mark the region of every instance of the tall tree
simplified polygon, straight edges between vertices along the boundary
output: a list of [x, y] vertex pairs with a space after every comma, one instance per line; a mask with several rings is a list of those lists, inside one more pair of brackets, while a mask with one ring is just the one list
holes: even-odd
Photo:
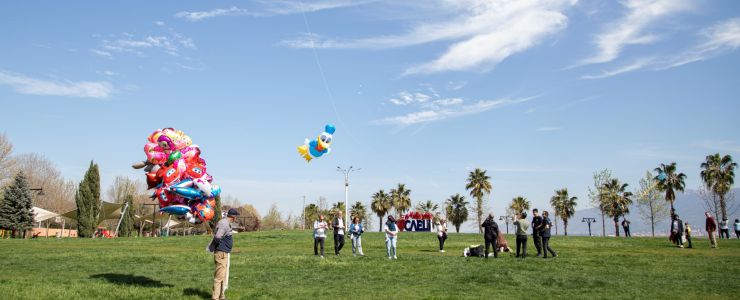
[[383, 218], [392, 208], [393, 203], [391, 197], [387, 194], [382, 189], [372, 195], [371, 209], [379, 218], [379, 231], [382, 231], [383, 223]]
[[354, 217], [358, 217], [360, 221], [360, 223], [367, 223], [366, 227], [370, 224], [366, 222], [367, 218], [367, 211], [365, 206], [362, 202], [358, 201], [357, 200], [350, 208], [350, 220], [354, 219]]
[[700, 174], [707, 188], [717, 195], [719, 199], [720, 208], [723, 220], [727, 218], [727, 206], [726, 195], [730, 192], [734, 182], [734, 170], [737, 166], [730, 155], [719, 156], [721, 155], [717, 152], [716, 154], [707, 156], [705, 161], [701, 165], [702, 170]]
[[418, 202], [415, 208], [416, 211], [424, 213], [428, 212], [434, 214], [436, 213], [439, 208], [439, 205], [435, 203], [430, 200], [425, 201], [427, 202]]
[[307, 205], [304, 209], [304, 227], [309, 229], [313, 227], [313, 222], [317, 220], [320, 213], [320, 209], [319, 209], [318, 205], [312, 203]]
[[129, 194], [124, 197], [124, 201], [123, 201], [126, 205], [126, 210], [124, 213], [120, 222], [120, 226], [118, 236], [123, 237], [130, 237], [135, 231], [134, 225], [135, 221], [134, 206], [134, 199], [133, 194]]
[[272, 204], [268, 212], [264, 217], [261, 223], [262, 229], [267, 230], [283, 229], [286, 228], [286, 224], [283, 222], [281, 213], [278, 209], [276, 204]]
[[10, 229], [14, 237], [26, 237], [26, 231], [32, 228], [33, 224], [32, 202], [30, 188], [26, 179], [23, 173], [19, 171], [14, 178], [13, 182], [9, 185], [5, 187], [3, 194], [3, 200], [0, 204], [0, 228], [5, 229]]
[[[467, 179], [466, 188], [472, 197], [476, 199], [475, 211], [477, 219], [477, 224], [481, 224], [483, 220], [484, 208], [484, 196], [490, 194], [492, 187], [489, 176], [485, 174], [488, 171], [477, 168], [475, 170], [470, 172]], [[477, 226], [480, 234], [482, 231], [482, 227]]]
[[457, 232], [459, 233], [460, 225], [468, 220], [468, 209], [467, 207], [469, 203], [465, 200], [465, 196], [463, 196], [458, 193], [449, 197], [446, 201], [446, 212], [447, 218], [455, 227]]
[[662, 219], [667, 217], [670, 215], [668, 205], [667, 207], [667, 202], [662, 199], [653, 175], [650, 171], [647, 171], [645, 176], [639, 182], [639, 188], [636, 192], [636, 199], [640, 215], [647, 223], [651, 225], [652, 232], [652, 236], [655, 237], [655, 228], [656, 220]]
[[661, 191], [665, 193], [665, 200], [670, 203], [670, 210], [671, 218], [675, 213], [674, 205], [676, 191], [684, 192], [686, 175], [683, 173], [677, 173], [676, 163], [673, 162], [668, 165], [661, 163], [659, 167], [655, 168], [654, 172], [659, 173], [653, 178], [657, 183], [657, 188]]
[[605, 204], [605, 213], [613, 219], [615, 228], [615, 233], [616, 237], [620, 237], [619, 230], [619, 218], [629, 213], [629, 207], [632, 203], [632, 193], [627, 190], [628, 184], [624, 183], [620, 183], [618, 179], [612, 179], [604, 185], [602, 197]]
[[521, 196], [516, 196], [518, 197], [513, 198], [509, 206], [510, 210], [514, 212], [516, 214], [520, 214], [525, 211], [529, 210], [530, 206], [530, 202], [526, 198]]
[[75, 199], [77, 204], [77, 209], [78, 237], [91, 237], [95, 230], [98, 224], [98, 220], [101, 206], [100, 197], [100, 181], [98, 165], [91, 162], [89, 167], [83, 179], [80, 183]]
[[391, 196], [393, 204], [397, 214], [400, 215], [406, 212], [411, 206], [410, 189], [406, 188], [405, 184], [398, 183], [398, 186], [390, 191]]
[[[331, 208], [333, 216], [339, 212], [341, 212], [344, 214], [346, 211], [346, 207], [344, 203], [345, 202], [337, 202], [332, 204], [332, 208]], [[345, 216], [344, 216], [345, 218], [347, 217]]]
[[0, 186], [2, 186], [6, 180], [10, 179], [12, 175], [14, 167], [13, 166], [14, 161], [12, 158], [13, 145], [12, 144], [4, 133], [0, 133]]
[[590, 199], [593, 206], [599, 209], [602, 219], [602, 236], [606, 236], [605, 229], [605, 203], [601, 200], [605, 199], [600, 196], [605, 192], [603, 190], [604, 184], [611, 180], [611, 170], [606, 169], [593, 173], [593, 186], [588, 188], [588, 195]]
[[563, 188], [555, 191], [555, 195], [551, 199], [551, 205], [555, 211], [555, 216], [559, 216], [563, 221], [564, 233], [567, 237], [567, 228], [569, 220], [575, 213], [575, 206], [576, 208], [578, 197], [570, 197], [567, 188]]

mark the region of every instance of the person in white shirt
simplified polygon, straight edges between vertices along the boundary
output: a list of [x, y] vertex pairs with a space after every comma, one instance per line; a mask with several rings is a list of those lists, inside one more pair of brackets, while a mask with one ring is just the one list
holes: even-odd
[[387, 221], [384, 226], [384, 230], [386, 237], [385, 239], [388, 257], [390, 259], [397, 259], [397, 236], [399, 231], [396, 222], [395, 218], [389, 214]]
[[437, 235], [439, 242], [439, 250], [442, 254], [443, 253], [445, 252], [444, 248], [444, 244], [447, 238], [447, 233], [448, 229], [447, 228], [446, 219], [442, 217], [440, 217], [437, 222], [436, 226], [437, 230]]
[[333, 222], [334, 236], [333, 234], [334, 239], [334, 243], [335, 255], [339, 256], [340, 252], [344, 245], [345, 226], [344, 222], [342, 218], [342, 211], [338, 211], [336, 217]]
[[324, 256], [324, 248], [326, 236], [326, 231], [328, 227], [327, 223], [324, 220], [324, 214], [319, 214], [319, 220], [314, 222], [314, 252], [317, 257], [319, 255], [318, 248], [320, 244], [320, 250], [321, 258], [325, 257]]

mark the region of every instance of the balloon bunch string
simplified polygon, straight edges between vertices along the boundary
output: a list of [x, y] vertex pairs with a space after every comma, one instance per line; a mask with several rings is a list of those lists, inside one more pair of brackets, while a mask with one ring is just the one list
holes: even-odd
[[342, 130], [347, 132], [347, 135], [358, 145], [357, 141], [354, 136], [350, 132], [348, 127], [341, 117], [336, 106], [335, 100], [332, 93], [324, 72], [324, 70], [319, 58], [317, 50], [316, 50], [314, 37], [310, 27], [306, 13], [305, 14], [306, 9], [303, 1], [300, 1], [302, 7], [301, 11], [306, 29], [308, 35], [311, 42], [311, 48], [315, 62], [319, 71], [320, 76], [321, 76], [324, 88], [327, 94], [337, 119], [343, 128]]

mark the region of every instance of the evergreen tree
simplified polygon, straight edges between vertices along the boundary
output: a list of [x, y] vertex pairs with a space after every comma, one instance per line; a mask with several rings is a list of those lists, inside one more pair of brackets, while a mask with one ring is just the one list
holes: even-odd
[[12, 235], [25, 237], [25, 232], [31, 228], [33, 224], [32, 203], [31, 194], [27, 179], [20, 171], [15, 177], [13, 183], [8, 186], [4, 189], [2, 205], [0, 203], [0, 228], [12, 230]]
[[126, 210], [122, 218], [120, 226], [118, 235], [122, 237], [130, 237], [133, 232], [135, 232], [134, 223], [134, 218], [133, 195], [127, 194], [124, 199], [127, 206]]
[[91, 237], [95, 230], [98, 224], [98, 219], [101, 207], [100, 198], [100, 181], [98, 165], [91, 161], [90, 166], [81, 182], [80, 182], [78, 190], [75, 196], [77, 206], [78, 236], [81, 237]]

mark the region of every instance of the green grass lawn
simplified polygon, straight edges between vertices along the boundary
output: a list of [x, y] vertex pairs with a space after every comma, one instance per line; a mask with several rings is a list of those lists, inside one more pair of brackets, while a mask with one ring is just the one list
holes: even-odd
[[[695, 249], [679, 249], [671, 246], [666, 238], [646, 238], [552, 237], [551, 246], [560, 256], [554, 259], [530, 257], [523, 261], [505, 253], [498, 260], [460, 257], [464, 247], [482, 242], [481, 236], [473, 234], [450, 234], [445, 253], [438, 253], [436, 235], [429, 233], [402, 233], [398, 242], [399, 258], [393, 261], [386, 259], [383, 237], [376, 232], [364, 234], [365, 257], [352, 257], [349, 242], [340, 257], [329, 255], [323, 260], [313, 256], [311, 232], [289, 231], [236, 234], [232, 261], [230, 286], [226, 294], [229, 299], [278, 298], [301, 299], [344, 299], [357, 298], [380, 299], [403, 299], [426, 298], [457, 299], [509, 298], [530, 299], [536, 297], [650, 299], [654, 298], [721, 299], [737, 299], [740, 286], [740, 240], [720, 240], [720, 248], [710, 250], [707, 239], [695, 239]], [[0, 299], [200, 299], [210, 297], [214, 258], [204, 250], [210, 236], [160, 238], [0, 240]], [[536, 253], [530, 238], [529, 253]], [[514, 236], [508, 236], [509, 243], [514, 246]], [[331, 248], [332, 238], [327, 238], [327, 248]]]

